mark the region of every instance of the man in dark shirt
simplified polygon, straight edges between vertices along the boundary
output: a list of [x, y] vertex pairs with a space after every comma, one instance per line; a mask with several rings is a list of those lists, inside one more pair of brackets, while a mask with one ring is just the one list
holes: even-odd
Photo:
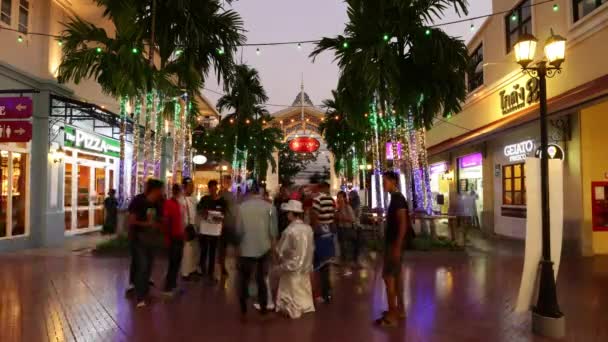
[[394, 172], [390, 171], [384, 173], [383, 181], [385, 190], [391, 195], [387, 216], [385, 239], [384, 263], [383, 276], [386, 288], [388, 305], [388, 311], [380, 318], [375, 322], [380, 325], [391, 326], [396, 325], [397, 321], [405, 316], [405, 309], [403, 297], [403, 282], [401, 272], [401, 262], [402, 252], [409, 220], [408, 216], [407, 203], [404, 197], [398, 190], [399, 175]]
[[150, 179], [146, 184], [144, 193], [136, 196], [131, 202], [128, 209], [129, 213], [128, 219], [129, 231], [129, 236], [131, 243], [132, 262], [131, 267], [131, 278], [134, 285], [137, 298], [137, 307], [142, 307], [146, 305], [145, 300], [149, 292], [150, 280], [154, 255], [154, 246], [151, 246], [145, 237], [151, 230], [160, 229], [160, 213], [158, 209], [162, 196], [163, 183], [160, 180]]
[[[221, 234], [221, 227], [223, 218], [210, 216], [210, 212], [218, 212], [224, 215], [226, 208], [225, 200], [218, 194], [218, 183], [215, 179], [208, 182], [209, 195], [204, 196], [200, 201], [197, 208], [200, 215], [203, 221], [200, 227], [199, 237], [200, 245], [200, 266], [202, 273], [209, 278], [210, 283], [215, 283], [215, 264], [216, 252]], [[220, 229], [216, 231], [213, 227], [219, 225]]]

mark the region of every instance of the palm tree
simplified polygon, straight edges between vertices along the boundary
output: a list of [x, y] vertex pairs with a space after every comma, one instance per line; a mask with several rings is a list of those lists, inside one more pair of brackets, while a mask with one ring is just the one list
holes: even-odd
[[[227, 78], [226, 87], [226, 94], [219, 99], [217, 103], [217, 108], [220, 112], [229, 110], [233, 111], [222, 120], [224, 134], [232, 146], [233, 166], [236, 169], [246, 165], [247, 159], [245, 155], [252, 154], [254, 145], [251, 144], [253, 137], [252, 132], [256, 130], [259, 135], [264, 131], [265, 122], [271, 119], [267, 117], [268, 113], [262, 106], [269, 99], [263, 87], [257, 70], [245, 64], [235, 66], [233, 74]], [[273, 137], [272, 131], [268, 131], [270, 139]], [[264, 163], [270, 160], [265, 159]]]
[[[408, 132], [404, 138], [412, 143], [414, 153], [410, 159], [410, 174], [417, 174], [417, 162], [422, 156], [424, 168], [426, 164], [426, 154], [416, 155], [418, 149], [424, 146], [424, 138], [416, 144], [412, 138], [421, 136], [411, 132], [431, 128], [436, 115], [448, 116], [460, 109], [466, 95], [465, 78], [468, 62], [468, 54], [464, 42], [448, 35], [440, 29], [432, 26], [435, 20], [440, 19], [447, 10], [455, 10], [458, 14], [467, 12], [467, 0], [381, 0], [375, 1], [347, 0], [349, 20], [343, 35], [323, 39], [310, 56], [314, 57], [325, 51], [333, 51], [341, 71], [339, 87], [358, 93], [371, 100], [369, 118], [375, 137], [384, 135], [391, 139], [398, 139], [399, 132], [404, 130]], [[375, 138], [375, 155], [379, 154], [379, 140]], [[425, 199], [429, 197], [430, 189], [426, 189]], [[376, 155], [376, 166], [380, 165]]]
[[[329, 150], [335, 155], [335, 163], [334, 168], [338, 174], [343, 173], [352, 178], [357, 171], [359, 160], [364, 158], [364, 147], [367, 136], [367, 128], [365, 114], [358, 115], [361, 108], [358, 104], [362, 101], [351, 98], [344, 92], [340, 92], [333, 90], [331, 99], [327, 99], [323, 101], [323, 107], [326, 111], [326, 115], [320, 126], [320, 130], [323, 135]], [[357, 160], [357, 165], [353, 168], [353, 163], [347, 161], [352, 161], [353, 159]]]
[[[162, 116], [169, 116], [173, 106], [161, 106], [174, 97], [187, 94], [190, 99], [199, 93], [205, 79], [212, 68], [219, 78], [228, 76], [233, 66], [233, 58], [238, 46], [244, 42], [242, 21], [236, 12], [224, 9], [219, 0], [136, 0], [132, 1], [116, 0], [96, 0], [97, 4], [104, 8], [104, 16], [111, 20], [116, 30], [115, 36], [111, 37], [105, 30], [77, 17], [71, 17], [62, 36], [64, 56], [59, 69], [59, 79], [63, 81], [72, 80], [77, 83], [86, 78], [94, 78], [108, 94], [121, 99], [131, 99], [146, 95], [145, 135], [146, 139], [151, 139], [148, 125], [151, 120], [150, 115], [155, 115], [157, 137], [162, 131]], [[122, 153], [119, 192], [124, 191], [124, 153]], [[186, 108], [192, 108], [190, 115], [197, 115], [196, 102], [189, 102]], [[191, 118], [184, 116], [179, 124], [186, 125], [186, 133]], [[157, 112], [152, 112], [156, 96], [160, 104]], [[122, 124], [121, 144], [123, 152], [125, 130]], [[121, 116], [125, 118], [124, 104], [125, 100], [121, 100]], [[142, 54], [148, 46], [148, 60]], [[158, 56], [160, 61], [155, 64], [153, 56]], [[186, 134], [181, 134], [187, 142]], [[156, 157], [160, 158], [160, 153], [155, 153]], [[160, 111], [168, 111], [164, 115]]]

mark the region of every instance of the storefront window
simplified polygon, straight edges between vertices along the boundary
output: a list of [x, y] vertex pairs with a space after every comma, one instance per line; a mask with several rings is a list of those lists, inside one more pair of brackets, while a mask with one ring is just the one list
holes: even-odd
[[0, 175], [1, 183], [0, 188], [1, 192], [0, 201], [0, 238], [6, 238], [22, 236], [27, 234], [27, 214], [28, 210], [27, 193], [27, 179], [28, 155], [24, 153], [5, 151], [0, 151]]
[[[72, 219], [72, 186], [73, 168], [72, 163], [65, 163], [64, 190], [64, 195], [65, 217], [65, 230], [71, 230], [72, 226], [71, 217]], [[71, 156], [71, 151], [68, 151], [70, 156]]]
[[8, 172], [9, 154], [7, 151], [0, 151], [0, 176], [1, 180], [0, 215], [0, 237], [6, 237], [8, 234], [7, 224], [8, 196], [8, 192], [9, 176]]
[[26, 184], [27, 162], [25, 155], [13, 152], [12, 155], [12, 168], [13, 172], [12, 177], [12, 234], [14, 236], [25, 234], [26, 224]]
[[519, 164], [507, 165], [503, 166], [503, 205], [526, 205], [525, 173], [525, 166], [524, 162]]

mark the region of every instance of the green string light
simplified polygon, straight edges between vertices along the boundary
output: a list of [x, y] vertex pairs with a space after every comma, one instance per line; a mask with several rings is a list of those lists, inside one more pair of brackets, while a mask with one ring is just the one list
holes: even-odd
[[102, 48], [101, 47], [97, 47], [96, 50], [96, 51], [99, 55], [102, 51]]
[[385, 42], [389, 40], [390, 36], [389, 38], [389, 35], [385, 34], [383, 37], [383, 39]]
[[559, 6], [558, 4], [554, 4], [553, 7], [553, 11], [555, 12], [559, 11]]
[[342, 48], [346, 48], [345, 49], [349, 47], [349, 43], [345, 41], [346, 42], [343, 42], [342, 46], [344, 47]]
[[222, 48], [218, 48], [217, 51], [219, 55], [224, 55], [225, 53], [224, 49]]
[[20, 34], [17, 39], [18, 43], [22, 43], [24, 40], [24, 39]]
[[135, 48], [132, 48], [131, 52], [134, 54], [136, 54], [140, 51], [138, 49], [134, 47]]
[[431, 30], [430, 29], [426, 29], [425, 32], [425, 33], [427, 36], [431, 34]]
[[512, 22], [513, 21], [517, 21], [518, 17], [517, 18], [517, 14], [513, 14], [511, 17]]

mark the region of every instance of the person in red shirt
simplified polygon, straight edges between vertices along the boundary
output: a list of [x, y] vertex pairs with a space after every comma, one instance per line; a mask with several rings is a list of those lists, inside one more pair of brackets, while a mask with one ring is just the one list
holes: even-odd
[[183, 223], [183, 218], [178, 198], [181, 194], [181, 186], [175, 183], [172, 188], [172, 197], [164, 202], [163, 209], [163, 215], [165, 231], [165, 238], [168, 249], [168, 267], [164, 289], [163, 293], [172, 297], [177, 286], [177, 279], [183, 254], [185, 233]]

